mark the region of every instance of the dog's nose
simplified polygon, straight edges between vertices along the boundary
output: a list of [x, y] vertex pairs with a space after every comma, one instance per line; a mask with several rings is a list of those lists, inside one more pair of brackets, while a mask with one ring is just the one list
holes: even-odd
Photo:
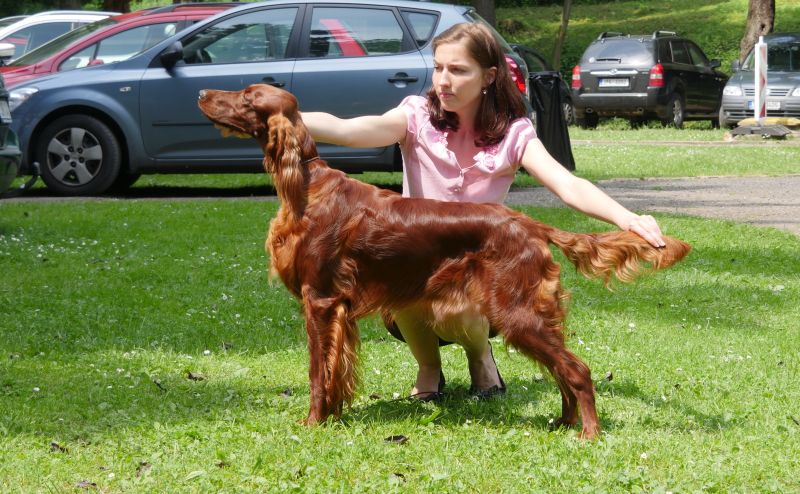
[[199, 98], [197, 98], [201, 100], [204, 99], [207, 93], [208, 92], [204, 89], [199, 91]]

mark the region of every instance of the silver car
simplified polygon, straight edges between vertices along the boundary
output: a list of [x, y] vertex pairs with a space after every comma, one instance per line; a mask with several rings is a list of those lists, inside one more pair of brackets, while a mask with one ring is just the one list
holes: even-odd
[[[768, 117], [791, 117], [800, 118], [800, 33], [776, 33], [763, 37], [768, 46], [767, 65], [767, 93], [766, 108]], [[754, 116], [754, 98], [755, 94], [754, 71], [755, 59], [754, 50], [751, 50], [742, 62], [734, 61], [732, 65], [733, 74], [724, 89], [719, 117], [720, 125], [724, 127], [732, 127], [742, 120]]]

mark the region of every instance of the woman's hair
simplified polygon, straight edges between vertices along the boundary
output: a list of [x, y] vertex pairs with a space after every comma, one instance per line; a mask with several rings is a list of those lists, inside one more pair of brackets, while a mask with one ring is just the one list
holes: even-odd
[[[486, 88], [487, 93], [482, 96], [474, 125], [476, 135], [475, 146], [482, 147], [496, 144], [502, 141], [511, 122], [527, 115], [527, 110], [520, 92], [513, 81], [502, 48], [489, 28], [479, 23], [460, 23], [451, 27], [434, 38], [432, 46], [434, 53], [440, 44], [463, 43], [472, 57], [484, 69], [497, 68], [495, 80]], [[435, 89], [431, 88], [428, 93], [428, 104], [431, 124], [441, 132], [449, 128], [455, 130], [459, 128], [458, 115], [443, 109]]]

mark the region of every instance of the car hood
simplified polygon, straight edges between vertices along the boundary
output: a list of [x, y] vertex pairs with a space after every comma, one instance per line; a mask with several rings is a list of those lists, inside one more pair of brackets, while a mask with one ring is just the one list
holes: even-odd
[[[768, 71], [767, 76], [767, 85], [772, 87], [781, 86], [794, 87], [800, 85], [800, 72], [772, 72]], [[744, 86], [754, 86], [754, 71], [741, 71], [737, 72], [729, 79], [729, 84], [736, 84]]]

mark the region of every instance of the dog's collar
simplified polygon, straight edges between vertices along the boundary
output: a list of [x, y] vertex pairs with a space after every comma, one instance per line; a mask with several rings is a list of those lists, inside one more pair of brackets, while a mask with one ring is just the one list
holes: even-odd
[[311, 158], [304, 160], [300, 162], [300, 166], [305, 165], [315, 160], [319, 159], [319, 157], [318, 155]]

